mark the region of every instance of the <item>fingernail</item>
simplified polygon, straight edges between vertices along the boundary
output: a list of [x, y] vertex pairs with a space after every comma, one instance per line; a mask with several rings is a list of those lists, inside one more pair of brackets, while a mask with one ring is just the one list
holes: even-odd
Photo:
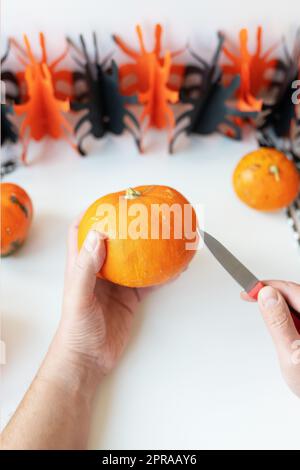
[[89, 252], [93, 252], [97, 248], [99, 241], [100, 238], [98, 232], [94, 230], [91, 230], [88, 234], [84, 242], [84, 246], [87, 251]]
[[262, 303], [262, 305], [266, 308], [272, 308], [277, 305], [279, 301], [279, 297], [277, 291], [271, 287], [270, 286], [266, 286], [260, 291], [259, 295], [259, 299]]

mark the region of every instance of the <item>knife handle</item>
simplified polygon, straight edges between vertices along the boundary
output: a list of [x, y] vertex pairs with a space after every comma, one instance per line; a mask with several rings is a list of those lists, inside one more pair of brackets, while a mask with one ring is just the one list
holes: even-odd
[[258, 297], [258, 295], [260, 291], [264, 286], [265, 288], [265, 284], [260, 281], [248, 292], [247, 293], [252, 299], [257, 301]]
[[[259, 281], [248, 293], [248, 294], [253, 300], [257, 300], [259, 292], [265, 285], [263, 282]], [[295, 326], [299, 334], [300, 332], [300, 313], [288, 304], [289, 309], [291, 313]]]

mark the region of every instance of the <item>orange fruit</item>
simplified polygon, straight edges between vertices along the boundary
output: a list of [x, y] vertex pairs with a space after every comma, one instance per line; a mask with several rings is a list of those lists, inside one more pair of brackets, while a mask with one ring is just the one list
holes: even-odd
[[233, 185], [236, 193], [243, 202], [252, 208], [263, 211], [270, 211], [282, 209], [292, 203], [299, 193], [300, 185], [299, 173], [294, 163], [287, 158], [285, 154], [273, 148], [267, 148], [263, 147], [248, 154], [241, 159], [236, 168], [233, 175]]
[[[105, 262], [98, 276], [120, 285], [131, 287], [143, 287], [162, 284], [181, 273], [187, 266], [195, 254], [198, 242], [196, 213], [185, 197], [177, 191], [169, 187], [153, 185], [137, 187], [104, 196], [94, 202], [86, 211], [79, 225], [78, 238], [79, 250], [88, 233], [92, 229], [107, 234]], [[179, 213], [171, 212], [172, 206], [181, 213], [181, 220]], [[158, 206], [162, 208], [162, 211], [156, 212]], [[184, 212], [186, 205], [189, 211]]]
[[22, 245], [26, 238], [31, 224], [33, 211], [31, 200], [27, 193], [18, 185], [11, 183], [1, 183], [1, 247], [0, 252], [1, 256], [7, 256], [13, 253]]

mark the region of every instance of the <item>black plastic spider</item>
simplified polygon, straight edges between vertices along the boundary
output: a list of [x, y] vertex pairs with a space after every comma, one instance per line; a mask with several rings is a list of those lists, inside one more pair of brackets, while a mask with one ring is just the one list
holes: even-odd
[[[75, 88], [81, 81], [85, 84], [86, 90], [79, 94], [75, 95], [75, 101], [71, 103], [71, 109], [75, 111], [86, 111], [86, 113], [80, 118], [75, 127], [75, 133], [77, 133], [81, 126], [86, 122], [90, 123], [90, 128], [79, 138], [78, 145], [78, 149], [82, 156], [86, 154], [82, 145], [84, 140], [89, 134], [97, 138], [101, 138], [108, 132], [119, 135], [126, 129], [132, 134], [139, 150], [140, 150], [140, 129], [138, 121], [132, 112], [124, 106], [128, 104], [132, 104], [136, 103], [136, 98], [123, 96], [119, 91], [118, 69], [116, 63], [112, 60], [110, 69], [106, 69], [106, 65], [112, 56], [110, 55], [100, 63], [98, 49], [96, 33], [93, 33], [93, 40], [95, 51], [95, 55], [94, 62], [90, 59], [84, 38], [80, 34], [80, 41], [82, 50], [75, 45], [73, 41], [68, 37], [67, 40], [70, 45], [76, 51], [77, 55], [74, 59], [81, 69], [74, 72], [73, 76], [75, 84]], [[127, 124], [125, 120], [126, 116], [131, 125]]]
[[[14, 73], [8, 70], [2, 70], [1, 75], [2, 97], [4, 102], [1, 102], [1, 146], [7, 143], [16, 143], [18, 140], [18, 131], [16, 127], [9, 117], [13, 112], [11, 104], [14, 103], [18, 103], [20, 99], [19, 86], [18, 81]], [[16, 166], [16, 161], [11, 158], [1, 164], [1, 177], [13, 171]], [[10, 43], [9, 41], [7, 49], [1, 60], [1, 69], [9, 54], [10, 48]]]
[[[7, 70], [2, 70], [3, 65], [5, 62], [9, 54], [11, 45], [10, 41], [9, 40], [7, 47], [7, 49], [4, 55], [2, 56], [1, 61], [1, 81], [5, 83], [5, 99], [9, 101], [10, 102], [18, 103], [20, 101], [19, 84], [15, 74], [11, 71]], [[8, 91], [8, 87], [12, 88], [14, 92]]]
[[279, 61], [278, 66], [279, 70], [283, 73], [283, 80], [273, 83], [277, 90], [274, 101], [270, 103], [264, 103], [260, 117], [259, 117], [257, 126], [258, 132], [258, 141], [261, 146], [274, 146], [282, 149], [282, 144], [279, 139], [285, 139], [284, 145], [289, 144], [289, 148], [295, 153], [295, 144], [300, 138], [300, 119], [297, 115], [297, 107], [299, 107], [295, 101], [295, 97], [300, 94], [295, 88], [296, 81], [299, 77], [300, 73], [300, 28], [297, 33], [293, 52], [290, 54], [285, 45], [285, 61]]
[[[241, 131], [240, 127], [232, 118], [239, 118], [256, 117], [258, 113], [247, 111], [248, 112], [241, 111], [227, 104], [229, 100], [233, 99], [234, 95], [240, 84], [240, 79], [237, 75], [227, 87], [222, 84], [222, 72], [218, 64], [224, 40], [224, 36], [220, 33], [218, 35], [218, 45], [212, 61], [210, 64], [193, 52], [191, 51], [192, 56], [198, 61], [200, 65], [187, 65], [185, 73], [185, 82], [193, 75], [200, 78], [200, 84], [193, 84], [183, 87], [180, 94], [181, 102], [192, 105], [191, 109], [182, 113], [176, 120], [176, 126], [181, 123], [184, 119], [189, 118], [188, 124], [176, 130], [169, 144], [169, 151], [173, 154], [174, 144], [181, 133], [192, 134], [207, 135], [217, 131], [227, 135], [237, 140], [241, 139]], [[223, 130], [226, 128], [227, 132]]]
[[18, 133], [16, 128], [14, 124], [9, 120], [8, 115], [8, 114], [12, 112], [11, 106], [10, 106], [6, 104], [1, 104], [1, 146], [8, 142], [16, 143], [18, 139]]
[[[12, 71], [6, 70], [2, 70], [1, 72], [2, 88], [3, 86], [2, 93], [4, 102], [1, 102], [1, 147], [5, 142], [10, 142], [15, 143], [18, 139], [18, 135], [17, 130], [13, 123], [9, 119], [8, 115], [12, 113], [11, 103], [15, 103], [19, 101], [20, 97], [19, 92], [19, 86], [18, 81], [15, 75]], [[10, 48], [10, 43], [9, 41], [7, 49], [5, 53], [1, 59], [1, 69], [9, 54]]]

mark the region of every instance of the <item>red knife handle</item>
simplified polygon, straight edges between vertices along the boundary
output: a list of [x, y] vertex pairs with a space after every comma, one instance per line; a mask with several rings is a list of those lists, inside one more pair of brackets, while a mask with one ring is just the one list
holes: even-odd
[[265, 284], [263, 284], [260, 280], [248, 293], [247, 291], [248, 296], [252, 298], [253, 300], [257, 300], [258, 299], [258, 295], [260, 291], [264, 286], [265, 288]]
[[[266, 285], [262, 282], [260, 281], [248, 292], [247, 292], [250, 297], [254, 300], [257, 300], [259, 292]], [[295, 326], [298, 332], [299, 334], [300, 332], [300, 313], [288, 304]]]

